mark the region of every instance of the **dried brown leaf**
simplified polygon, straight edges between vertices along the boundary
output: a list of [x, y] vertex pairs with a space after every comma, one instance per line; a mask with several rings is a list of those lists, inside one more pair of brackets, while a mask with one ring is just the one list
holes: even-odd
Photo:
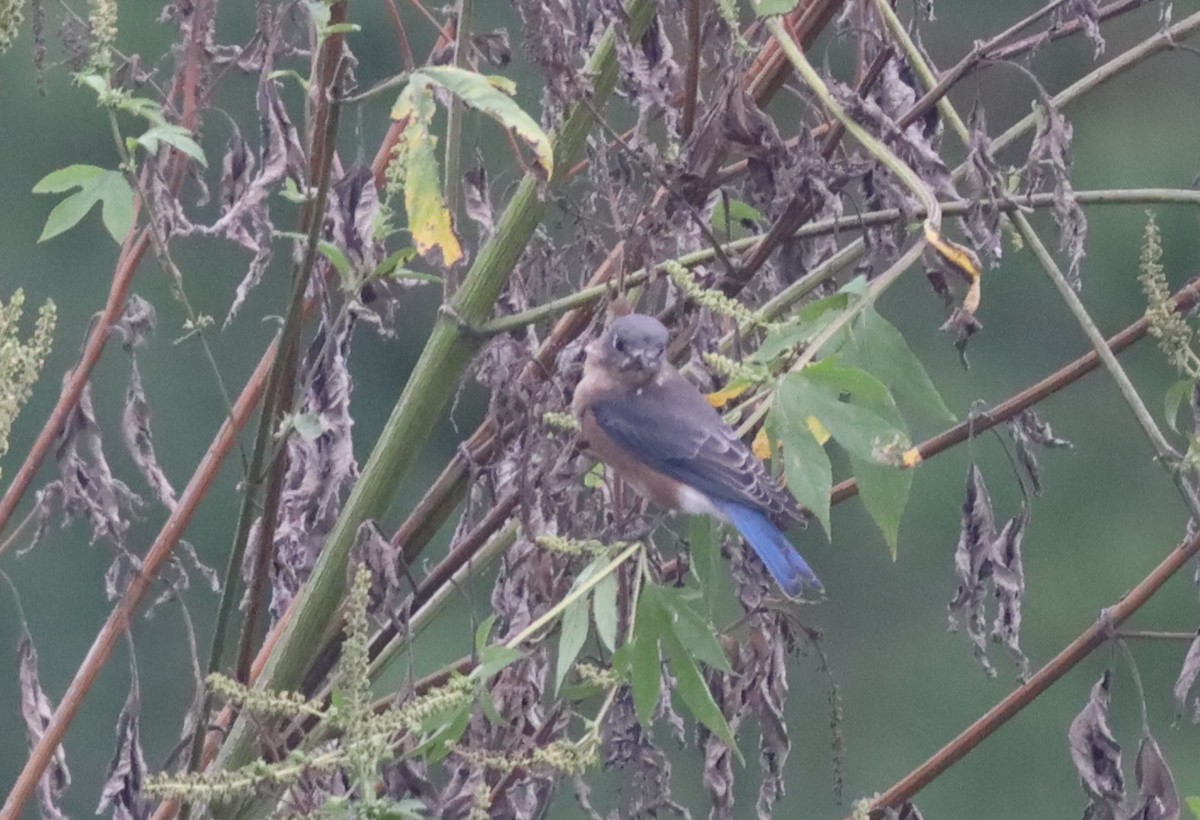
[[[1182, 715], [1188, 711], [1188, 697], [1200, 673], [1200, 629], [1190, 645], [1173, 690], [1178, 714]], [[1200, 697], [1192, 701], [1191, 711], [1191, 719], [1193, 723], [1200, 723]]]
[[1022, 544], [1030, 519], [1029, 505], [1023, 503], [1019, 514], [1006, 522], [995, 540], [992, 550], [993, 573], [992, 581], [998, 607], [991, 633], [992, 639], [1005, 647], [1018, 666], [1018, 678], [1023, 681], [1029, 676], [1029, 660], [1020, 647], [1020, 634], [1022, 618], [1022, 604], [1025, 586], [1022, 556]]
[[1111, 672], [1107, 669], [1092, 688], [1087, 702], [1071, 723], [1068, 733], [1068, 741], [1072, 760], [1080, 776], [1082, 784], [1092, 801], [1093, 817], [1119, 817], [1121, 804], [1125, 797], [1125, 787], [1121, 766], [1121, 752], [1108, 724], [1110, 697]]
[[1056, 437], [1049, 423], [1042, 421], [1033, 409], [1023, 411], [1011, 420], [1007, 426], [1017, 449], [1018, 458], [1033, 486], [1035, 495], [1040, 495], [1043, 490], [1039, 463], [1033, 449], [1034, 444], [1049, 448], [1072, 448], [1070, 441]]
[[117, 746], [102, 789], [101, 799], [96, 811], [97, 815], [110, 810], [113, 820], [143, 820], [151, 815], [151, 804], [140, 795], [147, 771], [140, 743], [140, 693], [135, 671], [129, 694], [118, 718], [116, 730]]
[[157, 459], [150, 424], [150, 411], [136, 358], [131, 357], [131, 371], [122, 418], [121, 431], [124, 442], [137, 467], [149, 485], [155, 497], [169, 510], [174, 510], [177, 502], [176, 493]]
[[[24, 721], [27, 739], [31, 749], [40, 742], [54, 714], [54, 707], [42, 688], [39, 680], [37, 651], [29, 631], [23, 630], [18, 646], [19, 672], [22, 717]], [[65, 750], [60, 743], [56, 748], [38, 783], [38, 793], [42, 818], [57, 820], [66, 817], [57, 804], [71, 783], [71, 775], [66, 763]]]
[[958, 589], [948, 608], [951, 630], [965, 629], [974, 647], [975, 656], [989, 677], [996, 674], [986, 654], [986, 624], [984, 614], [985, 585], [993, 570], [993, 546], [996, 536], [992, 504], [983, 476], [977, 465], [973, 461], [969, 466], [966, 487], [966, 496], [962, 509], [960, 533], [954, 556], [956, 572], [959, 583]]
[[1139, 788], [1139, 800], [1132, 813], [1128, 816], [1129, 820], [1178, 820], [1181, 816], [1181, 803], [1172, 774], [1156, 741], [1150, 734], [1145, 733], [1140, 744], [1135, 765], [1135, 775]]

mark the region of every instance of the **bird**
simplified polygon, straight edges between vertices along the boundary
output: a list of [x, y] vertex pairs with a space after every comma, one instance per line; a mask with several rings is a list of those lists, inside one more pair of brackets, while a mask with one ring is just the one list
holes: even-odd
[[795, 599], [806, 591], [821, 593], [825, 587], [780, 528], [800, 519], [799, 507], [789, 492], [773, 480], [762, 464], [700, 392], [667, 359], [668, 329], [654, 317], [633, 313], [615, 319], [601, 336], [587, 345], [583, 374], [571, 402], [586, 445], [641, 495], [666, 508], [711, 516], [736, 528], [786, 595]]

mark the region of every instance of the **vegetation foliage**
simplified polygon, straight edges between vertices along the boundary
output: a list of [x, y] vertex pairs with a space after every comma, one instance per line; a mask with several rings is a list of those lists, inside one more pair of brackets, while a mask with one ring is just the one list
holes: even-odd
[[[181, 741], [171, 759], [148, 766], [140, 746], [141, 701], [135, 664], [100, 808], [120, 817], [296, 813], [336, 817], [538, 817], [566, 790], [594, 817], [702, 813], [675, 796], [681, 776], [701, 780], [717, 817], [735, 816], [735, 783], [752, 778], [759, 817], [782, 810], [792, 737], [785, 714], [790, 679], [803, 664], [828, 681], [834, 769], [841, 767], [841, 704], [812, 603], [783, 599], [754, 554], [710, 520], [672, 526], [619, 484], [578, 444], [568, 410], [587, 342], [619, 311], [656, 313], [675, 333], [671, 354], [805, 508], [816, 532], [838, 543], [831, 507], [858, 494], [894, 559], [914, 473], [927, 460], [1000, 424], [1010, 431], [1020, 508], [998, 521], [982, 466], [969, 459], [948, 615], [987, 674], [996, 675], [991, 645], [1004, 647], [1023, 686], [894, 787], [847, 808], [857, 816], [918, 817], [914, 795], [1100, 645], [1200, 549], [1194, 525], [1158, 568], [1063, 653], [1035, 673], [1022, 647], [1023, 544], [1042, 485], [1039, 450], [1067, 447], [1033, 405], [1101, 364], [1107, 369], [1198, 521], [1197, 431], [1177, 418], [1185, 402], [1200, 419], [1199, 365], [1189, 318], [1200, 284], [1170, 293], [1154, 213], [1148, 214], [1140, 269], [1147, 316], [1111, 343], [1114, 350], [1151, 334], [1181, 379], [1164, 397], [1174, 445], [1160, 429], [1081, 303], [1089, 206], [1197, 202], [1193, 190], [1080, 191], [1072, 183], [1072, 129], [1063, 108], [1112, 76], [1182, 42], [1200, 27], [1200, 13], [1172, 23], [1169, 4], [1052, 0], [999, 32], [975, 32], [956, 66], [936, 67], [920, 39], [935, 4], [892, 5], [884, 0], [570, 0], [513, 0], [526, 59], [536, 68], [541, 98], [511, 78], [508, 32], [479, 30], [473, 0], [435, 11], [418, 0], [389, 0], [404, 71], [369, 89], [358, 86], [355, 5], [345, 0], [257, 2], [253, 29], [222, 42], [216, 23], [229, 4], [206, 0], [166, 5], [161, 21], [178, 33], [169, 82], [153, 81], [123, 49], [117, 0], [93, 0], [64, 14], [63, 55], [114, 137], [110, 165], [74, 164], [48, 173], [32, 192], [56, 198], [39, 242], [76, 230], [97, 206], [116, 258], [112, 287], [40, 437], [14, 448], [22, 463], [0, 501], [3, 560], [46, 540], [51, 522], [83, 526], [115, 556], [103, 584], [115, 608], [58, 705], [39, 684], [33, 629], [25, 627], [18, 657], [29, 760], [0, 813], [15, 818], [36, 794], [43, 816], [59, 816], [70, 777], [62, 738], [134, 614], [184, 596], [196, 576], [222, 596], [206, 659], [194, 658], [196, 696], [179, 722]], [[1097, 349], [1037, 387], [959, 421], [903, 336], [875, 307], [900, 277], [924, 274], [946, 308], [936, 319], [966, 367], [991, 271], [1014, 246], [1032, 252]], [[226, 416], [182, 491], [159, 466], [137, 355], [168, 310], [183, 342], [202, 348]], [[1178, 818], [1185, 809], [1150, 723], [1144, 719], [1131, 786], [1108, 717], [1112, 674], [1106, 670], [1067, 732], [1090, 817]], [[365, 463], [354, 458], [351, 362], [356, 337], [411, 322], [415, 288], [438, 289], [442, 299], [416, 363]], [[393, 533], [380, 523], [438, 421], [468, 377], [489, 390], [488, 414]], [[20, 290], [0, 302], [0, 452], [49, 350], [56, 312], [48, 303], [23, 342]], [[181, 536], [246, 427], [254, 432], [241, 464], [242, 504], [224, 574], [212, 571]], [[411, 649], [435, 638], [445, 609], [470, 582], [489, 584], [491, 613], [477, 627], [472, 655], [418, 680], [403, 672]], [[119, 433], [152, 503], [108, 466], [113, 437], [96, 422], [90, 372], [111, 340], [129, 355], [129, 383]], [[1019, 78], [1033, 113], [995, 133], [978, 103], [964, 118], [945, 95], [968, 75], [997, 63]], [[247, 261], [221, 320], [195, 309], [188, 292], [210, 272], [178, 260], [183, 242], [238, 247]], [[252, 311], [280, 317], [278, 333], [245, 385], [234, 386], [209, 340]], [[1095, 47], [1096, 68], [1053, 96], [1021, 62], [1031, 51], [1083, 36]], [[1145, 6], [1159, 11], [1160, 31], [1115, 57], [1106, 56], [1105, 23]], [[352, 162], [340, 139], [351, 117], [389, 121], [372, 163]], [[1174, 692], [1179, 713], [1200, 723], [1200, 637], [1190, 642]], [[0, 3], [0, 49], [25, 28], [44, 47], [47, 9]], [[178, 304], [153, 306], [129, 290], [139, 263], [152, 251]], [[463, 149], [462, 122], [477, 118], [504, 150], [503, 167]], [[697, 748], [703, 770], [673, 774], [666, 736]], [[138, 515], [162, 526], [147, 550], [126, 537]], [[414, 56], [407, 32], [415, 25], [437, 29], [433, 52]], [[249, 299], [269, 276], [288, 281], [277, 305]], [[1050, 251], [1028, 216], [1048, 208], [1058, 232]], [[620, 794], [592, 794], [595, 773], [623, 770]], [[426, 568], [422, 550], [446, 528], [451, 548]], [[916, 422], [948, 426], [926, 443], [913, 440]], [[217, 108], [218, 92], [244, 96], [241, 107]], [[1025, 145], [1023, 161], [1003, 165], [996, 156]], [[818, 69], [811, 56], [820, 37], [831, 58]], [[34, 487], [39, 466], [54, 464], [54, 479]]]

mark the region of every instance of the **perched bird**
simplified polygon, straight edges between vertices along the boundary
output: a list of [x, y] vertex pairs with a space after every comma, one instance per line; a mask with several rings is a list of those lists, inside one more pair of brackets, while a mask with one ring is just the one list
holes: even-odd
[[769, 476], [764, 467], [697, 389], [666, 360], [668, 330], [655, 318], [634, 313], [615, 320], [605, 334], [588, 346], [583, 378], [575, 391], [573, 405], [585, 439], [595, 453], [644, 496], [664, 506], [693, 514], [706, 514], [733, 525], [755, 551], [782, 590], [793, 598], [805, 590], [822, 591], [824, 586], [780, 529], [800, 516], [795, 500]]

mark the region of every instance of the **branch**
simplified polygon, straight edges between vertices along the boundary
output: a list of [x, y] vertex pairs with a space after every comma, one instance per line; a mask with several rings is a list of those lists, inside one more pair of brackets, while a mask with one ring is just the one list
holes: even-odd
[[[379, 517], [455, 391], [460, 376], [484, 338], [472, 330], [494, 310], [495, 299], [549, 204], [549, 197], [542, 196], [544, 184], [529, 172], [522, 180], [500, 218], [495, 233], [481, 249], [450, 302], [443, 307], [419, 359], [347, 501], [308, 580], [294, 602], [293, 611], [256, 685], [276, 689], [295, 689], [303, 679], [313, 648], [326, 642], [334, 610], [344, 594], [347, 561], [358, 527], [363, 521]], [[555, 170], [548, 184], [554, 190], [581, 149], [593, 122], [589, 107], [576, 104], [554, 137]], [[593, 101], [601, 104], [616, 86], [616, 32], [611, 26], [600, 40], [585, 70], [593, 79]], [[244, 764], [252, 754], [253, 730], [247, 720], [237, 720], [213, 766], [228, 769]], [[628, 9], [630, 36], [637, 37], [648, 26], [653, 6], [649, 0], [632, 0]]]
[[[917, 450], [923, 460], [933, 457], [1016, 416], [1023, 411], [1078, 380], [1100, 366], [1100, 358], [1095, 349], [1043, 379], [988, 410], [971, 418], [918, 445]], [[1149, 321], [1143, 317], [1108, 339], [1105, 344], [1113, 354], [1120, 353], [1147, 335], [1149, 328]], [[1200, 278], [1195, 278], [1173, 296], [1176, 312], [1185, 314], [1200, 304]], [[836, 485], [831, 492], [831, 503], [836, 504], [857, 494], [859, 490], [856, 479], [848, 479]]]
[[1103, 611], [1099, 620], [1086, 630], [1024, 684], [1016, 689], [926, 761], [873, 801], [870, 806], [870, 816], [875, 820], [883, 817], [885, 809], [903, 804], [981, 743], [1094, 651], [1113, 637], [1115, 629], [1135, 613], [1178, 571], [1200, 551], [1200, 534], [1172, 550], [1158, 566], [1130, 592], [1111, 607]]

